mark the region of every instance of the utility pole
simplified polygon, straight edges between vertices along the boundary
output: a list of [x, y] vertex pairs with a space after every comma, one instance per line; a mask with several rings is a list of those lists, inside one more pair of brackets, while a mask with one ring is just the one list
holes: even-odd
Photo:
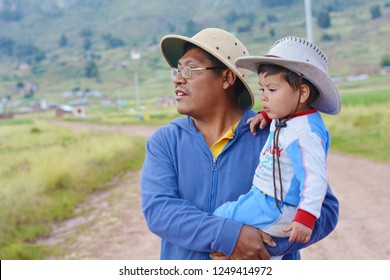
[[136, 69], [134, 72], [134, 77], [135, 91], [136, 105], [136, 109], [139, 109], [140, 108], [139, 99], [139, 92], [138, 77], [138, 73]]
[[311, 4], [311, 0], [305, 0], [305, 8], [306, 22], [307, 40], [314, 43], [312, 31], [312, 17]]
[[138, 66], [139, 66], [138, 62], [141, 58], [141, 54], [135, 51], [131, 51], [131, 59], [133, 60], [134, 70], [134, 77], [135, 93], [136, 105], [136, 109], [140, 109], [139, 90], [138, 70]]

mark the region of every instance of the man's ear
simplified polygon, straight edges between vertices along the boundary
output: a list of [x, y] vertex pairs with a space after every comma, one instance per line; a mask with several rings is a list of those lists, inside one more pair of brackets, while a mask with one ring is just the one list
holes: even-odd
[[226, 69], [223, 74], [222, 76], [223, 80], [223, 87], [224, 89], [228, 89], [229, 87], [233, 86], [236, 80], [236, 75], [232, 70], [228, 69]]
[[306, 84], [302, 84], [300, 87], [300, 103], [304, 103], [308, 102], [310, 95], [310, 87]]

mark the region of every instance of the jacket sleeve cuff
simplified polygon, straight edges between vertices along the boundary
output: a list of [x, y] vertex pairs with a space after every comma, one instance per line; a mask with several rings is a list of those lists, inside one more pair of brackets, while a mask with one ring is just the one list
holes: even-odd
[[310, 213], [304, 210], [300, 209], [298, 209], [298, 210], [293, 221], [295, 221], [300, 223], [312, 229], [314, 228], [315, 220], [316, 222], [316, 217]]
[[271, 123], [272, 120], [270, 119], [268, 115], [265, 111], [262, 110], [257, 113], [260, 114], [264, 117], [264, 120], [265, 118], [267, 124]]
[[243, 225], [237, 222], [227, 219], [226, 219], [225, 223], [221, 232], [221, 233], [212, 246], [212, 249], [216, 251], [217, 252], [221, 252], [225, 254], [226, 256], [230, 256], [233, 252], [236, 244]]

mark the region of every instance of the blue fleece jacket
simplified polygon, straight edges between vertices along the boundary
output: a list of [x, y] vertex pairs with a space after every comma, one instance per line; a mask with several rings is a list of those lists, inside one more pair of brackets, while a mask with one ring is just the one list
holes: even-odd
[[[209, 259], [209, 253], [215, 251], [222, 252], [226, 255], [230, 255], [233, 251], [243, 224], [212, 215], [216, 208], [225, 202], [235, 200], [242, 194], [248, 192], [252, 186], [253, 175], [258, 162], [260, 152], [268, 137], [269, 128], [259, 130], [256, 138], [252, 135], [246, 123], [247, 119], [255, 115], [254, 111], [246, 110], [235, 132], [235, 136], [227, 145], [219, 156], [215, 160], [202, 135], [196, 128], [189, 117], [179, 118], [160, 128], [148, 139], [146, 147], [146, 156], [143, 167], [141, 183], [142, 209], [149, 229], [161, 238], [161, 259]], [[287, 238], [273, 238], [277, 245], [273, 248], [266, 246], [271, 255], [284, 255], [284, 259], [300, 259], [299, 250], [324, 238], [335, 228], [338, 220], [338, 212], [339, 204], [329, 187], [321, 211], [321, 216], [316, 222], [310, 242], [305, 244], [295, 242], [289, 243]]]

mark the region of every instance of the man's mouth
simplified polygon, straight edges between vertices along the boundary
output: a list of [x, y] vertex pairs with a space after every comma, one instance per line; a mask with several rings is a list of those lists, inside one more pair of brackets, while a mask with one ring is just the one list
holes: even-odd
[[186, 92], [179, 88], [178, 88], [175, 90], [176, 96], [184, 96], [188, 95]]

